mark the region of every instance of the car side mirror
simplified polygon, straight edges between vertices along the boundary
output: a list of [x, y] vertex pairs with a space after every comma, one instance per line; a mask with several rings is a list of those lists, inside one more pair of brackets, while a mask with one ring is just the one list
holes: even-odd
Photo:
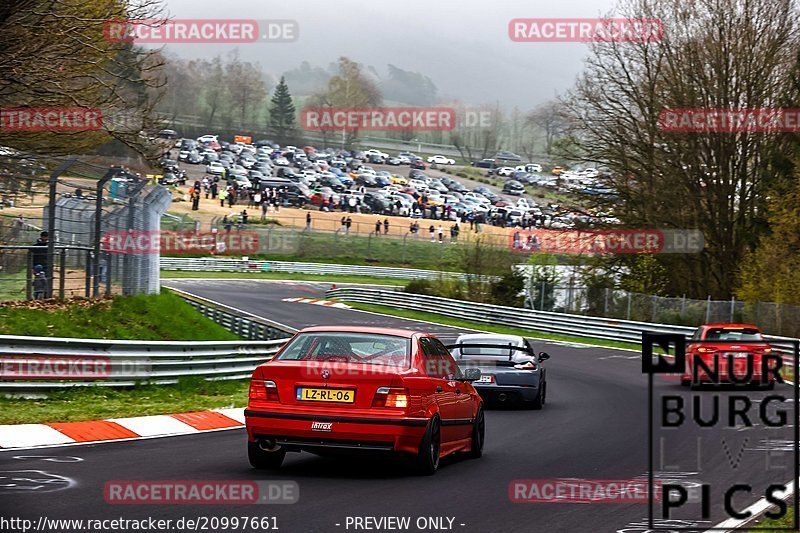
[[539, 362], [544, 361], [550, 358], [550, 356], [548, 353], [544, 352], [540, 352], [539, 355]]
[[481, 376], [481, 370], [477, 368], [469, 368], [464, 371], [464, 381], [473, 382], [479, 380]]

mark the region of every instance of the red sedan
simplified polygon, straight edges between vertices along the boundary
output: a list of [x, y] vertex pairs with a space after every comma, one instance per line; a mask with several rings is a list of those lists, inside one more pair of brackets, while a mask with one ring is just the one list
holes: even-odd
[[319, 454], [334, 451], [360, 451], [387, 452], [411, 458], [421, 473], [432, 474], [438, 469], [440, 458], [460, 451], [474, 457], [481, 457], [485, 430], [482, 402], [471, 382], [480, 378], [480, 370], [470, 369], [463, 373], [441, 341], [427, 333], [391, 328], [318, 326], [300, 330], [278, 353], [274, 359], [257, 367], [252, 376], [248, 407], [245, 412], [250, 464], [257, 468], [279, 468], [287, 452], [306, 451]]
[[689, 341], [686, 351], [686, 368], [681, 378], [681, 385], [709, 383], [734, 382], [745, 384], [760, 383], [772, 388], [776, 380], [777, 369], [780, 363], [780, 356], [775, 354], [756, 326], [745, 324], [707, 324], [699, 327]]

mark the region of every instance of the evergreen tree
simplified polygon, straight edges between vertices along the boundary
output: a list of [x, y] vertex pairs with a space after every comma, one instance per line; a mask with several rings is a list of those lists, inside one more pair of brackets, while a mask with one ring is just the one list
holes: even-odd
[[282, 144], [293, 141], [295, 135], [296, 119], [295, 115], [296, 111], [290, 92], [283, 76], [282, 76], [271, 100], [269, 124], [270, 129], [275, 132], [276, 141]]

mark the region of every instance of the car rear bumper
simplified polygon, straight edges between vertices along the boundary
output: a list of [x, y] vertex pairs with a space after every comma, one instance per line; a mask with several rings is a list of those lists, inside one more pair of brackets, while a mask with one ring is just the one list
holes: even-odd
[[535, 400], [539, 393], [539, 387], [536, 385], [481, 385], [474, 383], [472, 384], [481, 397], [488, 401], [508, 402], [521, 401], [529, 402]]
[[428, 421], [424, 418], [404, 417], [380, 417], [325, 415], [255, 410], [247, 409], [245, 415], [248, 438], [253, 441], [263, 438], [270, 438], [292, 450], [316, 451], [322, 449], [361, 450], [416, 454], [426, 430]]

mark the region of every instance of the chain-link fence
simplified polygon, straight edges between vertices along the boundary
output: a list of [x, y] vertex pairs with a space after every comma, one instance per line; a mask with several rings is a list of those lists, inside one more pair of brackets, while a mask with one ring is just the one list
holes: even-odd
[[615, 289], [557, 285], [552, 283], [528, 281], [526, 294], [526, 306], [532, 309], [637, 321], [690, 326], [695, 326], [705, 323], [751, 323], [757, 325], [766, 334], [796, 337], [800, 336], [800, 306], [763, 302], [749, 303], [736, 300], [701, 300], [682, 297], [666, 297], [629, 292]]
[[156, 235], [160, 232], [160, 220], [172, 200], [167, 190], [121, 167], [105, 167], [72, 159], [47, 158], [9, 152], [0, 155], [0, 181], [6, 190], [15, 189], [14, 197], [3, 195], [1, 205], [16, 209], [0, 214], [0, 298], [7, 299], [91, 296], [113, 293], [153, 293], [159, 290], [158, 248], [144, 253], [118, 253], [102, 245], [108, 236], [138, 231]]

